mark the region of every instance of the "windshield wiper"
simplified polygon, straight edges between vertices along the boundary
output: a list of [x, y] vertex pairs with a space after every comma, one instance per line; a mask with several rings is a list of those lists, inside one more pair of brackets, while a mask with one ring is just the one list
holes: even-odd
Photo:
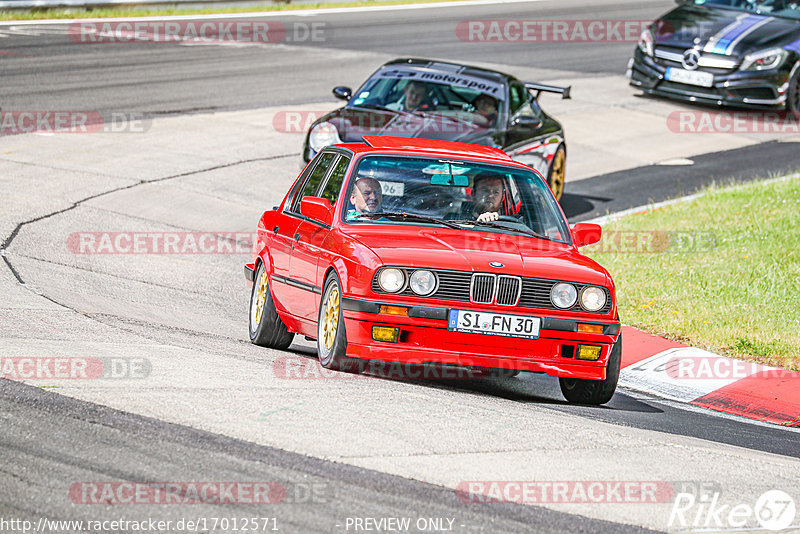
[[449, 222], [477, 225], [522, 233], [534, 237], [542, 239], [553, 240], [548, 236], [529, 229], [525, 229], [509, 227], [492, 221], [462, 220], [455, 220]]
[[462, 227], [450, 221], [447, 221], [423, 215], [406, 213], [390, 212], [375, 212], [373, 213], [361, 214], [359, 217], [371, 219], [383, 218], [390, 219], [397, 219], [407, 221], [429, 222], [443, 225], [450, 228], [457, 229], [462, 229]]

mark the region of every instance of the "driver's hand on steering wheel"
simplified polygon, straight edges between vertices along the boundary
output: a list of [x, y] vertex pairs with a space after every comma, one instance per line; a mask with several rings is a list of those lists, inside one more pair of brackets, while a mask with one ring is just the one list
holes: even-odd
[[499, 212], [487, 212], [478, 216], [476, 220], [479, 222], [488, 222], [497, 221], [499, 218]]

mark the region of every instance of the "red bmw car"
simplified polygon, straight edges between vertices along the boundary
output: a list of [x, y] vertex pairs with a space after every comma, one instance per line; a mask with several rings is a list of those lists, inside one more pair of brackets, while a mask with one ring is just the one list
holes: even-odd
[[599, 241], [599, 226], [580, 223], [571, 228], [546, 182], [534, 169], [516, 162], [499, 149], [471, 144], [415, 138], [364, 136], [364, 143], [337, 144], [324, 149], [309, 163], [278, 207], [263, 214], [259, 222], [254, 262], [245, 266], [245, 276], [252, 284], [248, 330], [253, 343], [282, 350], [290, 345], [295, 333], [316, 340], [322, 366], [354, 373], [366, 361], [453, 365], [492, 370], [510, 375], [526, 370], [559, 377], [562, 392], [569, 402], [600, 405], [612, 399], [620, 371], [621, 337], [613, 282], [607, 270], [578, 252], [578, 247]]

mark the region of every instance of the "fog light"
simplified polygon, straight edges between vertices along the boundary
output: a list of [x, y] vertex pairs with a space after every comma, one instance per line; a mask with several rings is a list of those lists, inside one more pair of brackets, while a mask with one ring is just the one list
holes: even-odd
[[372, 336], [373, 340], [377, 341], [390, 342], [395, 343], [398, 341], [400, 329], [395, 327], [372, 326]]
[[385, 314], [393, 315], [408, 316], [408, 308], [404, 307], [396, 306], [381, 305], [378, 313]]
[[577, 330], [578, 333], [603, 334], [604, 325], [594, 324], [578, 323]]
[[577, 359], [584, 360], [589, 360], [594, 361], [598, 360], [601, 354], [602, 350], [602, 346], [582, 345], [577, 345]]

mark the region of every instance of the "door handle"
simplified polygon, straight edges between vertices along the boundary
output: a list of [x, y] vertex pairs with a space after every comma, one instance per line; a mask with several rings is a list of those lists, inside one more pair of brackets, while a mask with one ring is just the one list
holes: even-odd
[[299, 242], [301, 235], [298, 233], [297, 232], [294, 236], [294, 240], [297, 242]]
[[279, 229], [279, 226], [274, 226], [273, 231], [274, 234], [277, 234]]

